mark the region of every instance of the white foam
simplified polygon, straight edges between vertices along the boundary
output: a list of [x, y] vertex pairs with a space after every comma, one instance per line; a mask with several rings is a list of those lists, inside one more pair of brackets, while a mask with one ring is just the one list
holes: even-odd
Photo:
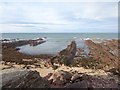
[[89, 38], [85, 38], [82, 40], [92, 40]]

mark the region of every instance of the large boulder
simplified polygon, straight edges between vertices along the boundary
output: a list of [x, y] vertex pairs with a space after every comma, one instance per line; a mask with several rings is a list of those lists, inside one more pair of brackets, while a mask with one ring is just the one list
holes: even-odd
[[26, 74], [28, 71], [29, 70], [22, 69], [24, 70], [20, 69], [4, 69], [6, 70], [1, 70], [0, 73], [1, 79], [0, 77], [1, 80], [0, 81], [2, 81], [0, 84], [0, 88], [2, 88], [2, 86], [6, 85], [9, 81], [13, 79], [17, 79], [22, 76]]
[[72, 74], [66, 71], [58, 71], [54, 73], [53, 73], [49, 79], [47, 80], [52, 81], [51, 84], [58, 85], [59, 86], [60, 85], [64, 85], [69, 82], [72, 76]]
[[[49, 88], [49, 84], [48, 81], [41, 77], [40, 76], [38, 72], [36, 71], [28, 71], [28, 72], [18, 77], [15, 77], [10, 80], [4, 85], [3, 84], [2, 88]], [[9, 75], [8, 76], [9, 78]]]
[[76, 52], [76, 43], [77, 42], [73, 41], [69, 44], [71, 45], [68, 45], [66, 49], [64, 49], [58, 53], [58, 55], [52, 58], [51, 61], [52, 63], [56, 63], [56, 62], [60, 64], [69, 65], [73, 63], [73, 60], [75, 56]]

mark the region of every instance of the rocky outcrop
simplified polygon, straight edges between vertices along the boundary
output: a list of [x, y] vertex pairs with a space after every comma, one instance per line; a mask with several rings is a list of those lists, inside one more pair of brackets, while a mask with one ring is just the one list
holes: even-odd
[[94, 42], [90, 40], [86, 40], [85, 42], [88, 46], [90, 51], [89, 53], [89, 57], [91, 57], [95, 60], [100, 61], [103, 65], [107, 66], [105, 65], [112, 67], [118, 67], [118, 57], [116, 52], [117, 52], [118, 47], [117, 42], [116, 44], [114, 40], [112, 41], [108, 41], [101, 43], [94, 43]]
[[2, 76], [3, 80], [2, 78], [2, 89], [7, 88], [85, 88], [87, 89], [92, 88], [90, 89], [99, 88], [110, 88], [110, 90], [112, 89], [116, 89], [120, 88], [119, 84], [117, 83], [120, 83], [113, 78], [109, 78], [105, 77], [107, 78], [100, 76], [93, 76], [82, 73], [72, 72], [74, 73], [70, 72], [72, 73], [65, 71], [56, 71], [58, 72], [48, 74], [46, 77], [42, 78], [37, 71], [25, 70], [21, 71], [17, 70], [14, 73], [13, 71], [8, 74], [8, 72]]
[[11, 48], [17, 48], [15, 47], [24, 45], [29, 44], [29, 40], [19, 40], [21, 41], [17, 41], [8, 43], [2, 43], [2, 49]]
[[73, 63], [73, 60], [75, 56], [76, 52], [76, 43], [77, 42], [73, 41], [70, 43], [71, 44], [67, 46], [67, 48], [59, 52], [57, 56], [53, 57], [51, 60], [52, 63], [56, 63], [56, 62], [60, 64], [62, 64], [69, 65]]
[[86, 89], [93, 88], [114, 88], [112, 89], [117, 88], [118, 88], [118, 83], [116, 83], [114, 79], [108, 79], [107, 77], [107, 79], [100, 77], [96, 76], [92, 76], [83, 74], [84, 75], [79, 74], [75, 74], [77, 75], [72, 76], [71, 81], [71, 83], [65, 84], [67, 85], [63, 88], [88, 88]]
[[2, 86], [2, 88], [49, 88], [49, 84], [48, 81], [41, 77], [40, 76], [38, 72], [36, 71], [28, 71], [26, 74], [22, 75], [19, 77], [12, 78], [12, 79], [8, 81], [5, 85]]
[[77, 42], [73, 41], [69, 44], [71, 45], [68, 45], [66, 49], [63, 50], [58, 53], [60, 55], [69, 55], [70, 54], [75, 55], [76, 53], [76, 43]]
[[84, 88], [88, 89], [92, 88], [90, 89], [99, 88], [110, 88], [110, 90], [112, 89], [116, 89], [114, 88], [118, 89], [119, 87], [118, 82], [113, 78], [104, 77], [100, 76], [96, 76], [88, 75], [84, 73], [79, 73], [75, 72], [75, 73], [70, 72], [72, 73], [65, 71], [58, 71], [52, 74], [51, 73], [46, 76], [46, 80], [47, 78], [50, 84], [50, 87], [53, 88]]

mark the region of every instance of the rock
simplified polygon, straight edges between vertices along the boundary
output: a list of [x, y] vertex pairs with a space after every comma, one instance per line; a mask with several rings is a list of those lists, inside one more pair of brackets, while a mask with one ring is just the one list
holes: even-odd
[[75, 56], [76, 52], [76, 43], [77, 42], [73, 41], [70, 43], [71, 44], [67, 46], [67, 48], [59, 52], [57, 56], [53, 57], [51, 60], [52, 64], [55, 63], [64, 64], [65, 65], [69, 65], [73, 63], [73, 60]]
[[24, 45], [29, 44], [29, 40], [21, 40], [13, 42], [11, 40], [8, 44], [7, 42], [3, 43], [2, 44], [3, 49], [10, 48], [16, 48], [16, 47]]
[[88, 81], [80, 81], [82, 82], [77, 82], [72, 84], [68, 84], [63, 88], [88, 88], [89, 86], [87, 82]]
[[100, 77], [96, 76], [92, 76], [84, 74], [81, 76], [77, 75], [76, 78], [74, 75], [74, 79], [70, 78], [75, 82], [70, 83], [65, 85], [64, 88], [88, 88], [86, 89], [93, 88], [118, 88], [118, 84], [114, 79], [110, 79], [106, 78], [107, 79]]
[[120, 76], [120, 70], [117, 68], [113, 68], [107, 71], [110, 72], [114, 75], [116, 75]]
[[43, 78], [49, 79], [52, 75], [54, 73], [49, 73], [48, 75]]
[[15, 48], [16, 51], [19, 51], [21, 49], [19, 48]]
[[77, 48], [76, 55], [77, 56], [81, 56], [82, 52], [84, 52], [81, 48]]
[[74, 74], [71, 79], [72, 83], [73, 82], [76, 80], [81, 78], [82, 80], [82, 74]]
[[0, 64], [5, 64], [5, 61], [0, 61]]
[[60, 57], [62, 55], [69, 55], [70, 54], [75, 55], [76, 53], [76, 43], [77, 42], [73, 41], [70, 43], [71, 44], [67, 46], [67, 48], [59, 52]]
[[52, 84], [57, 85], [63, 85], [70, 81], [70, 80], [72, 76], [72, 74], [66, 71], [60, 71], [53, 73], [51, 77], [48, 79], [53, 82], [52, 83]]
[[[26, 70], [18, 69], [20, 70], [16, 69], [4, 69], [6, 70], [2, 70], [0, 73], [0, 77], [1, 76], [3, 77], [1, 78], [0, 79], [3, 79], [1, 80], [0, 81], [2, 81], [2, 84], [0, 84], [1, 85], [3, 85], [3, 86], [7, 84], [8, 82], [9, 81], [13, 79], [19, 78], [20, 77], [24, 75], [29, 71], [27, 70]], [[1, 89], [2, 86], [0, 86]]]
[[27, 73], [17, 78], [13, 78], [13, 79], [8, 81], [2, 88], [49, 88], [49, 82], [48, 84], [47, 80], [43, 79], [45, 78], [40, 77], [39, 73], [36, 71], [28, 71]]
[[116, 55], [112, 55], [114, 54], [110, 52], [114, 52], [115, 51], [113, 50], [117, 50], [115, 52], [118, 52], [117, 51], [118, 48], [119, 50], [118, 45], [117, 43], [114, 43], [114, 41], [109, 41], [109, 40], [105, 42], [101, 43], [96, 43], [90, 40], [86, 40], [85, 43], [87, 44], [90, 51], [89, 53], [89, 57], [91, 57], [95, 60], [99, 61], [102, 65], [104, 68], [104, 66], [115, 67], [117, 68], [118, 66], [119, 57]]

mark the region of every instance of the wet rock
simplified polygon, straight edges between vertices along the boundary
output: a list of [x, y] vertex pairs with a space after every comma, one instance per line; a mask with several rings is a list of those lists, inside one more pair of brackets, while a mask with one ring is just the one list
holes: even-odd
[[24, 45], [29, 44], [29, 40], [20, 40], [18, 41], [6, 43], [2, 43], [2, 45], [3, 49], [8, 48], [17, 48], [15, 47]]
[[19, 48], [15, 48], [16, 51], [19, 51], [21, 49]]
[[38, 72], [36, 71], [28, 71], [27, 73], [17, 78], [13, 78], [13, 79], [8, 81], [2, 88], [48, 88], [49, 87], [49, 83], [44, 79], [41, 77], [40, 76]]
[[53, 82], [52, 83], [52, 84], [57, 85], [63, 85], [69, 82], [72, 76], [72, 74], [66, 71], [59, 71], [54, 73], [53, 73], [51, 77], [48, 79]]
[[73, 41], [70, 43], [71, 44], [67, 46], [67, 48], [59, 52], [59, 55], [66, 55], [71, 54], [75, 55], [76, 53], [76, 43], [77, 42]]
[[76, 52], [76, 43], [77, 42], [73, 41], [70, 43], [71, 44], [67, 46], [67, 48], [59, 52], [58, 55], [52, 58], [51, 61], [53, 64], [56, 63], [67, 65], [69, 65], [73, 63], [73, 60], [75, 56]]

